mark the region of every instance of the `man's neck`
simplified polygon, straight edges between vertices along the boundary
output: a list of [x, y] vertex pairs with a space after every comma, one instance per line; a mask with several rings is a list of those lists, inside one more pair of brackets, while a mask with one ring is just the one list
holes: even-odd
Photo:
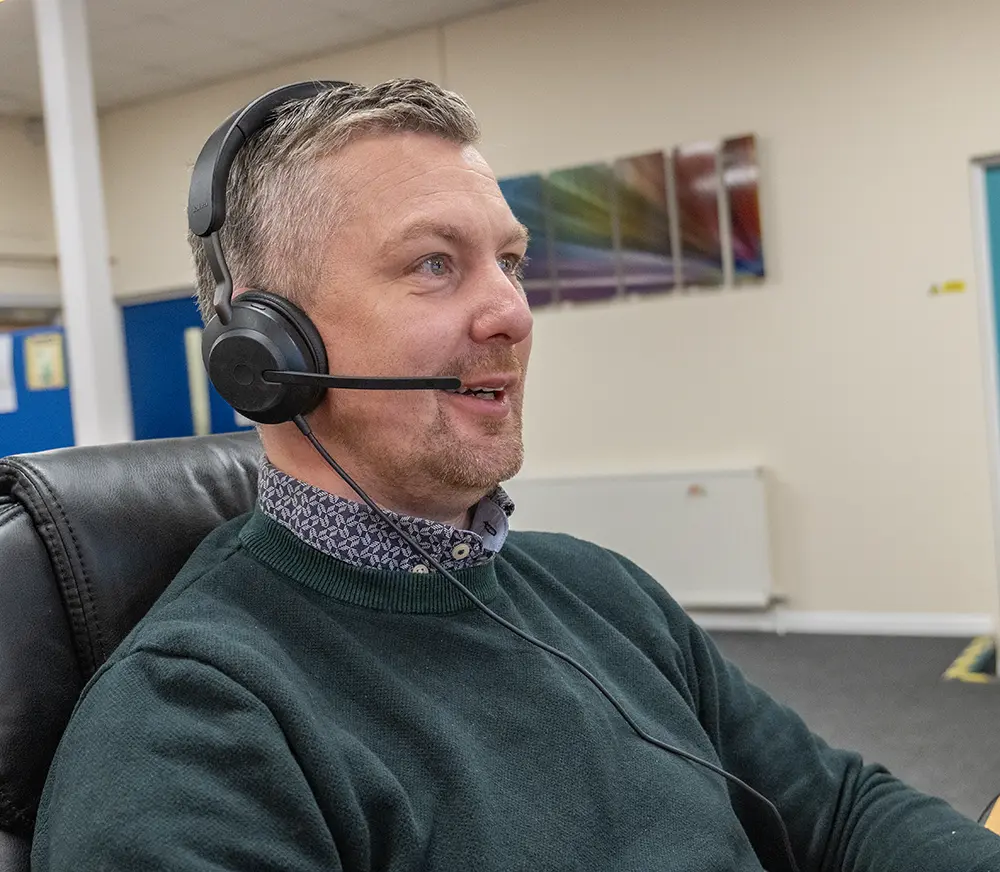
[[[385, 487], [364, 463], [347, 459], [343, 461], [331, 452], [351, 477], [379, 507], [403, 515], [445, 523], [460, 529], [468, 529], [471, 525], [476, 505], [483, 495], [432, 495], [410, 492], [404, 487]], [[273, 439], [265, 429], [260, 436], [269, 462], [286, 474], [336, 496], [356, 502], [362, 502], [360, 496], [336, 473], [305, 439]]]

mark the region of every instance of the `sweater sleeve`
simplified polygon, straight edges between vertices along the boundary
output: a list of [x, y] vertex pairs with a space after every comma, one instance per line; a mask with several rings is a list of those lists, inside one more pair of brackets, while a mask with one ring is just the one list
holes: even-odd
[[341, 870], [331, 835], [312, 799], [312, 793], [277, 722], [260, 700], [214, 667], [189, 659], [141, 651], [129, 654], [105, 670], [87, 688], [62, 739], [43, 794], [33, 846], [32, 869], [41, 872], [104, 870]]
[[[717, 751], [723, 768], [755, 788], [776, 806], [788, 830], [800, 872], [1000, 872], [1000, 838], [959, 813], [942, 800], [919, 793], [898, 780], [880, 765], [865, 765], [858, 754], [832, 748], [809, 730], [800, 717], [746, 680], [737, 667], [725, 660], [709, 636], [643, 571], [619, 557], [647, 591], [656, 598], [684, 655], [686, 678], [702, 724]], [[736, 786], [730, 785], [731, 799], [766, 869], [787, 868], [779, 827], [764, 805]]]

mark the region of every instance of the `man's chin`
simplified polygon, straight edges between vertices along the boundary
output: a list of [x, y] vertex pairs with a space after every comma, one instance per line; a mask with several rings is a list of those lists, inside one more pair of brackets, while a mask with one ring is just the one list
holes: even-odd
[[436, 477], [442, 486], [457, 489], [480, 492], [484, 495], [494, 489], [497, 485], [514, 477], [520, 469], [523, 461], [523, 448], [519, 439], [514, 444], [477, 446], [465, 445], [455, 450], [438, 452], [434, 462]]

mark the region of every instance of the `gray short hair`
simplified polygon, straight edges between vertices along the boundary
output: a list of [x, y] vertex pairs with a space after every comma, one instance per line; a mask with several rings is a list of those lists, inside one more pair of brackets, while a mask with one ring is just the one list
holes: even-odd
[[[394, 79], [370, 88], [355, 84], [325, 91], [316, 96], [281, 105], [272, 124], [253, 136], [237, 155], [228, 179], [226, 220], [220, 236], [235, 286], [270, 290], [302, 305], [321, 281], [322, 259], [308, 253], [320, 251], [344, 205], [338, 202], [329, 180], [330, 167], [321, 166], [322, 160], [362, 136], [382, 133], [427, 132], [464, 146], [479, 140], [479, 127], [473, 112], [460, 96], [422, 79]], [[188, 233], [195, 264], [197, 301], [205, 322], [215, 313], [212, 306], [215, 284], [200, 239]]]

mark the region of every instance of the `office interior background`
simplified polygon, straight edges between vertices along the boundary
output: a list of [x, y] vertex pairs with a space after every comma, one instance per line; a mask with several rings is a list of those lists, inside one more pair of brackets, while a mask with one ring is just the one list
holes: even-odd
[[[1000, 5], [972, 0], [873, 0], [864, 4], [807, 4], [791, 0], [546, 0], [511, 4], [474, 0], [215, 0], [164, 5], [145, 0], [91, 0], [86, 4], [105, 216], [113, 297], [120, 311], [134, 437], [237, 429], [232, 412], [210, 395], [208, 422], [193, 419], [183, 334], [197, 325], [185, 211], [190, 168], [205, 138], [226, 115], [270, 87], [312, 77], [373, 83], [396, 76], [422, 76], [463, 94], [481, 120], [484, 154], [500, 178], [540, 173], [744, 133], [756, 134], [766, 275], [760, 282], [539, 308], [525, 410], [524, 494], [550, 480], [666, 478], [684, 487], [677, 505], [712, 496], [744, 472], [761, 484], [765, 581], [762, 601], [692, 599], [691, 606], [750, 675], [794, 704], [827, 737], [878, 755], [920, 787], [939, 793], [973, 816], [1000, 787], [1000, 761], [984, 725], [996, 713], [991, 679], [948, 687], [941, 676], [972, 639], [996, 635], [998, 607], [997, 396], [991, 232], [1000, 240], [1000, 202], [990, 218], [991, 155], [1000, 153], [999, 60]], [[9, 334], [17, 410], [0, 415], [0, 454], [72, 445], [73, 369], [66, 390], [30, 390], [23, 367], [25, 341], [61, 329], [72, 347], [74, 325], [61, 315], [64, 293], [32, 3], [3, 0], [0, 11], [0, 323]], [[738, 502], [718, 510], [708, 537], [745, 522]], [[912, 743], [887, 737], [897, 729], [914, 731]], [[793, 634], [727, 635], [749, 629]]]

